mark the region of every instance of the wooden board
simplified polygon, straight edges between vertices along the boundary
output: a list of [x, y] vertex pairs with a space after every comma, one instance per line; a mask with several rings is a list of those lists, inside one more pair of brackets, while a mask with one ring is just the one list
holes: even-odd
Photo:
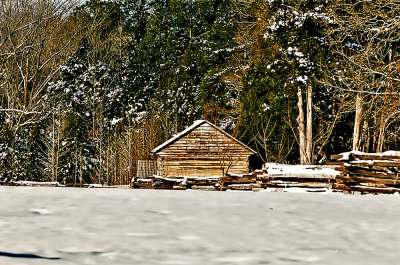
[[352, 186], [350, 187], [352, 191], [358, 191], [370, 193], [379, 194], [389, 194], [400, 193], [400, 189], [398, 188], [386, 188], [370, 187], [358, 185], [359, 186]]
[[382, 160], [357, 160], [355, 161], [349, 161], [348, 163], [351, 165], [361, 166], [368, 167], [378, 166], [383, 167], [400, 167], [400, 161]]
[[361, 176], [379, 178], [398, 179], [400, 179], [397, 174], [396, 174], [369, 169], [357, 167], [349, 167], [346, 172], [351, 175]]
[[266, 185], [266, 187], [276, 187], [289, 188], [293, 187], [302, 188], [329, 188], [331, 185], [328, 183], [288, 183], [278, 183], [269, 182], [265, 183], [262, 183]]
[[243, 190], [252, 191], [254, 189], [258, 189], [262, 187], [260, 184], [230, 184], [229, 186], [228, 184], [226, 188], [230, 190]]
[[342, 176], [337, 178], [337, 180], [342, 180], [344, 184], [345, 183], [363, 183], [380, 184], [387, 185], [400, 186], [400, 180], [398, 179], [390, 179], [380, 178], [368, 177], [352, 175], [353, 176], [342, 177]]
[[[268, 174], [264, 177], [275, 179], [324, 179], [326, 180], [333, 179], [335, 178], [331, 175], [317, 174], [278, 174], [268, 175]], [[261, 176], [260, 179], [262, 178]]]

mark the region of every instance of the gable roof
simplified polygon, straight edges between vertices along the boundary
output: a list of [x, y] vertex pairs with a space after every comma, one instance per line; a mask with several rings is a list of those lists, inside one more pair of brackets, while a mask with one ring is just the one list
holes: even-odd
[[215, 125], [211, 123], [206, 120], [197, 120], [190, 126], [181, 132], [175, 135], [171, 138], [162, 144], [153, 149], [151, 152], [153, 155], [159, 152], [163, 149], [167, 147], [175, 142], [188, 134], [200, 126], [204, 124], [208, 124], [209, 125], [218, 131], [222, 133], [233, 140], [237, 143], [245, 148], [254, 154], [256, 153], [255, 151], [226, 132]]

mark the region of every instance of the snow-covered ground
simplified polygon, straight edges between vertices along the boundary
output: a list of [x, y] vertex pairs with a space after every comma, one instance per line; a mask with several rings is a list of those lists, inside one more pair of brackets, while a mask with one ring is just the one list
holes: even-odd
[[0, 264], [41, 264], [222, 264], [398, 264], [400, 257], [400, 196], [347, 196], [340, 194], [320, 194], [248, 192], [222, 192], [111, 189], [92, 189], [0, 187]]

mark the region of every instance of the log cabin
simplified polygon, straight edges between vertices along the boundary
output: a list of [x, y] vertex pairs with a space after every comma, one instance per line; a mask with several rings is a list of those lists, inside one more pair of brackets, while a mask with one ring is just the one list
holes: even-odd
[[156, 160], [156, 168], [157, 175], [165, 177], [180, 177], [184, 176], [191, 177], [219, 177], [223, 176], [227, 173], [245, 174], [249, 172], [249, 157], [256, 152], [215, 125], [205, 120], [198, 120], [186, 129], [151, 151]]

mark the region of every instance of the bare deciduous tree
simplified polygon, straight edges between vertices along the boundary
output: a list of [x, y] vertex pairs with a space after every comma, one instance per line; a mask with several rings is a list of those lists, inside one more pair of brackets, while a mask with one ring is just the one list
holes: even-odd
[[73, 42], [76, 31], [74, 21], [69, 21], [66, 17], [75, 5], [73, 0], [54, 0], [38, 1], [34, 0], [18, 1], [3, 1], [0, 4], [0, 94], [2, 105], [0, 112], [8, 116], [7, 120], [15, 132], [22, 127], [36, 123], [41, 118], [44, 104], [40, 104], [47, 85], [54, 77], [58, 73], [60, 65], [64, 61]]
[[392, 0], [379, 0], [377, 1], [360, 1], [356, 3], [348, 3], [341, 1], [333, 1], [330, 14], [337, 25], [330, 32], [332, 49], [339, 59], [336, 68], [328, 74], [328, 83], [340, 94], [350, 94], [346, 97], [353, 100], [349, 106], [355, 113], [353, 140], [353, 150], [383, 151], [385, 139], [389, 122], [397, 117], [393, 114], [399, 111], [397, 106], [400, 99], [398, 88], [400, 77], [398, 65], [400, 65], [400, 33], [399, 29], [400, 19], [398, 15], [400, 11], [400, 2]]

